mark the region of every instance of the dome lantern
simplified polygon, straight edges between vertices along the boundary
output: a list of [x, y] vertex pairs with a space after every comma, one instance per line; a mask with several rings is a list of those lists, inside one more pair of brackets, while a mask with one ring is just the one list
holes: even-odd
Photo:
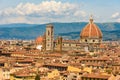
[[93, 21], [93, 18], [91, 14], [90, 18], [90, 22], [92, 25]]

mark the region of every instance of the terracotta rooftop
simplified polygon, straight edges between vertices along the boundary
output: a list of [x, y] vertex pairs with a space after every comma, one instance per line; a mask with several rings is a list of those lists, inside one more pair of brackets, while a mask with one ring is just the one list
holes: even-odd
[[90, 38], [102, 38], [102, 32], [101, 31], [96, 24], [95, 25], [92, 18], [91, 18], [89, 23], [84, 27], [80, 34], [80, 37], [83, 38], [89, 37]]
[[67, 67], [67, 65], [58, 63], [52, 63], [50, 64], [45, 64], [43, 65], [50, 66], [54, 66], [63, 67]]
[[96, 74], [85, 74], [83, 75], [82, 76], [82, 77], [91, 78], [96, 78], [103, 79], [107, 79], [111, 76], [110, 75], [106, 75]]
[[106, 61], [111, 59], [109, 58], [82, 58], [79, 60], [101, 60], [101, 61], [105, 60]]
[[40, 36], [36, 38], [35, 42], [38, 43], [42, 43], [43, 41], [43, 37]]

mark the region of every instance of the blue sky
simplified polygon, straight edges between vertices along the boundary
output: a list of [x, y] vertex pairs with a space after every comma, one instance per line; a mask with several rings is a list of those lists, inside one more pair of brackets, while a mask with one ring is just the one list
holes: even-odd
[[95, 21], [96, 22], [120, 22], [120, 4], [119, 6], [120, 0], [0, 0], [0, 24], [17, 23], [26, 23], [37, 24], [53, 22], [84, 22], [82, 21], [88, 22], [89, 18], [90, 15], [92, 14]]

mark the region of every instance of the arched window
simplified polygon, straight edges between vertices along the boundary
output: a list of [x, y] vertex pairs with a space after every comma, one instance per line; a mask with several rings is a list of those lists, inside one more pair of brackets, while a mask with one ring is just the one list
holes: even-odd
[[48, 29], [48, 35], [50, 35], [50, 31]]

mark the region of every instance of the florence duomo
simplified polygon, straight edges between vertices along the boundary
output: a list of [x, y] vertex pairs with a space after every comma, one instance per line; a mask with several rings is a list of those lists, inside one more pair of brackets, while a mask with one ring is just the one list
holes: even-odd
[[0, 0], [0, 80], [120, 80], [120, 0]]
[[66, 40], [61, 37], [63, 36], [58, 36], [55, 40], [54, 37], [54, 28], [55, 26], [51, 24], [47, 24], [46, 27], [45, 35], [43, 36], [41, 36], [36, 39], [36, 43], [40, 43], [36, 45], [37, 47], [40, 46], [42, 47], [39, 49], [45, 49], [41, 51], [69, 51], [71, 50], [82, 51], [80, 50], [85, 51], [94, 52], [102, 50], [100, 47], [102, 44], [102, 36], [103, 36], [101, 31], [97, 25], [95, 24], [93, 19], [92, 16], [91, 16], [89, 20], [89, 22], [82, 30], [80, 34], [80, 36], [79, 40]]

